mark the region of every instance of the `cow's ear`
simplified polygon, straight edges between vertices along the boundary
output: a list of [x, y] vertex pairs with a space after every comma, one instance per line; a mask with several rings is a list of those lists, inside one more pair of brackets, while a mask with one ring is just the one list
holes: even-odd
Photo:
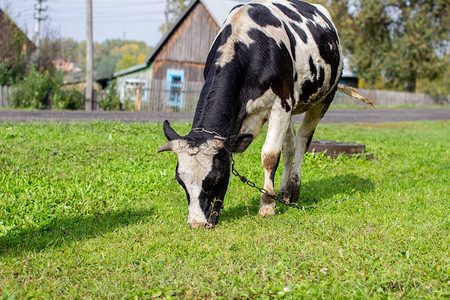
[[224, 142], [224, 147], [228, 152], [233, 153], [241, 153], [245, 151], [251, 143], [253, 140], [253, 135], [251, 134], [246, 133], [244, 134], [240, 134], [227, 138]]
[[165, 119], [163, 126], [163, 130], [166, 137], [168, 141], [176, 140], [181, 138], [170, 125], [170, 123], [166, 120]]

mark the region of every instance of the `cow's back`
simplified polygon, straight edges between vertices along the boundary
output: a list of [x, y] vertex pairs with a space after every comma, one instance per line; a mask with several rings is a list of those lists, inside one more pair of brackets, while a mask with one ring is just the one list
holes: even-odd
[[[336, 85], [339, 80], [342, 70], [342, 60], [338, 36], [329, 14], [323, 6], [309, 4], [301, 1], [291, 0], [272, 1], [261, 0], [237, 7], [231, 12], [222, 29], [226, 31], [227, 40], [216, 49], [222, 52], [216, 63], [222, 67], [229, 63], [234, 63], [237, 57], [248, 60], [242, 64], [249, 69], [248, 73], [256, 73], [266, 77], [257, 80], [266, 89], [266, 82], [270, 78], [275, 93], [284, 101], [295, 106], [317, 100], [325, 93]], [[242, 48], [253, 48], [245, 53], [235, 53]]]
[[[209, 53], [205, 68], [205, 84], [194, 119], [194, 124], [200, 126], [207, 124], [218, 129], [225, 122], [235, 123], [239, 127], [244, 123], [244, 119], [251, 119], [252, 127], [259, 127], [267, 120], [275, 101], [279, 101], [283, 110], [294, 114], [306, 111], [318, 102], [331, 101], [327, 96], [333, 94], [342, 73], [342, 57], [337, 33], [327, 11], [324, 7], [294, 0], [282, 0], [276, 1], [260, 0], [237, 6], [230, 14], [221, 29]], [[236, 129], [241, 132], [246, 130], [230, 124], [228, 128], [234, 128], [230, 132], [236, 133]], [[249, 130], [254, 133], [259, 130]]]

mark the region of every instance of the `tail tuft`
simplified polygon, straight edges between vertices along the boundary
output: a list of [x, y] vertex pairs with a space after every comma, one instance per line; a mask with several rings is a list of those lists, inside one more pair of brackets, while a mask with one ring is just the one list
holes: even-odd
[[339, 91], [351, 97], [361, 101], [367, 104], [372, 106], [374, 109], [378, 109], [374, 103], [369, 99], [361, 95], [353, 88], [343, 84], [339, 84], [338, 87], [338, 91]]

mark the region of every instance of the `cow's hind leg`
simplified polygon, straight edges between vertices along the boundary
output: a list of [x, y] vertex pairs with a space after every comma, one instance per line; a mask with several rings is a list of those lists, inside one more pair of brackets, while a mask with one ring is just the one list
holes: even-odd
[[289, 177], [291, 173], [293, 167], [293, 163], [295, 152], [295, 146], [294, 142], [295, 134], [295, 129], [291, 118], [290, 124], [285, 137], [282, 150], [283, 154], [283, 171], [281, 183], [280, 188], [280, 196], [284, 198], [285, 200], [289, 201], [290, 194], [287, 191], [287, 185], [289, 181]]
[[301, 177], [302, 179], [301, 171], [304, 155], [309, 147], [314, 133], [318, 124], [329, 107], [329, 104], [319, 103], [306, 112], [301, 126], [296, 136], [295, 143], [295, 154], [294, 165], [291, 171], [283, 196], [291, 202], [295, 202], [299, 199], [301, 184]]
[[[279, 162], [284, 139], [288, 128], [290, 124], [291, 113], [287, 111], [279, 105], [273, 108], [269, 118], [268, 130], [265, 143], [262, 150], [261, 158], [265, 173], [265, 177], [264, 188], [269, 194], [273, 195], [275, 194], [274, 187], [274, 181], [275, 175]], [[262, 194], [261, 197], [259, 216], [274, 215], [275, 213], [275, 200], [268, 195]], [[277, 101], [276, 103], [281, 103], [281, 101]]]

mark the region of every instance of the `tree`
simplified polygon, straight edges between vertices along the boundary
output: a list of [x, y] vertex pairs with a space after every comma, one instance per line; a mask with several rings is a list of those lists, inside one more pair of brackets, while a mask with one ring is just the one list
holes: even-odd
[[10, 85], [15, 83], [25, 76], [28, 69], [29, 62], [31, 58], [32, 53], [35, 49], [34, 45], [28, 39], [24, 33], [20, 30], [8, 16], [7, 14], [0, 10], [0, 85]]
[[357, 73], [364, 81], [367, 87], [386, 88], [415, 92], [417, 85], [417, 81], [423, 79], [434, 80], [444, 71], [448, 61], [445, 57], [449, 55], [450, 15], [448, 0], [361, 0], [357, 1], [345, 0], [331, 1], [331, 12], [338, 27], [344, 48], [349, 51]]
[[59, 52], [60, 54], [61, 47], [60, 39], [51, 38], [50, 36], [41, 39], [39, 48], [39, 55], [37, 59], [35, 64], [38, 71], [42, 72], [47, 71], [52, 75], [56, 72], [56, 65], [55, 67], [54, 62], [58, 57]]
[[60, 43], [60, 51], [58, 55], [60, 58], [64, 58], [66, 61], [77, 62], [80, 58], [81, 57], [80, 52], [80, 45], [78, 42], [71, 38], [63, 38], [59, 41]]
[[95, 62], [96, 78], [102, 78], [107, 77], [111, 75], [116, 71], [116, 67], [120, 60], [121, 60], [121, 56], [119, 55], [104, 55], [98, 58], [98, 61], [96, 58]]
[[95, 55], [94, 65], [96, 72], [96, 78], [108, 77], [115, 72], [144, 62], [145, 58], [151, 52], [151, 48], [147, 46], [145, 42], [135, 41], [126, 41], [117, 39], [115, 40], [107, 40], [100, 44], [95, 45], [96, 52]]
[[187, 0], [166, 0], [167, 5], [166, 8], [165, 14], [166, 16], [166, 20], [165, 24], [161, 25], [159, 29], [161, 33], [165, 33], [173, 24], [177, 19], [183, 12], [189, 3], [191, 1]]
[[141, 42], [130, 42], [120, 47], [115, 47], [110, 53], [114, 55], [118, 55], [122, 58], [116, 63], [116, 71], [125, 69], [131, 67], [135, 65], [142, 64], [149, 53], [150, 49], [145, 43]]
[[122, 60], [118, 62], [116, 66], [116, 70], [121, 70], [126, 69], [135, 65], [136, 65], [137, 61], [136, 62], [136, 57], [132, 55], [127, 54], [123, 56]]

